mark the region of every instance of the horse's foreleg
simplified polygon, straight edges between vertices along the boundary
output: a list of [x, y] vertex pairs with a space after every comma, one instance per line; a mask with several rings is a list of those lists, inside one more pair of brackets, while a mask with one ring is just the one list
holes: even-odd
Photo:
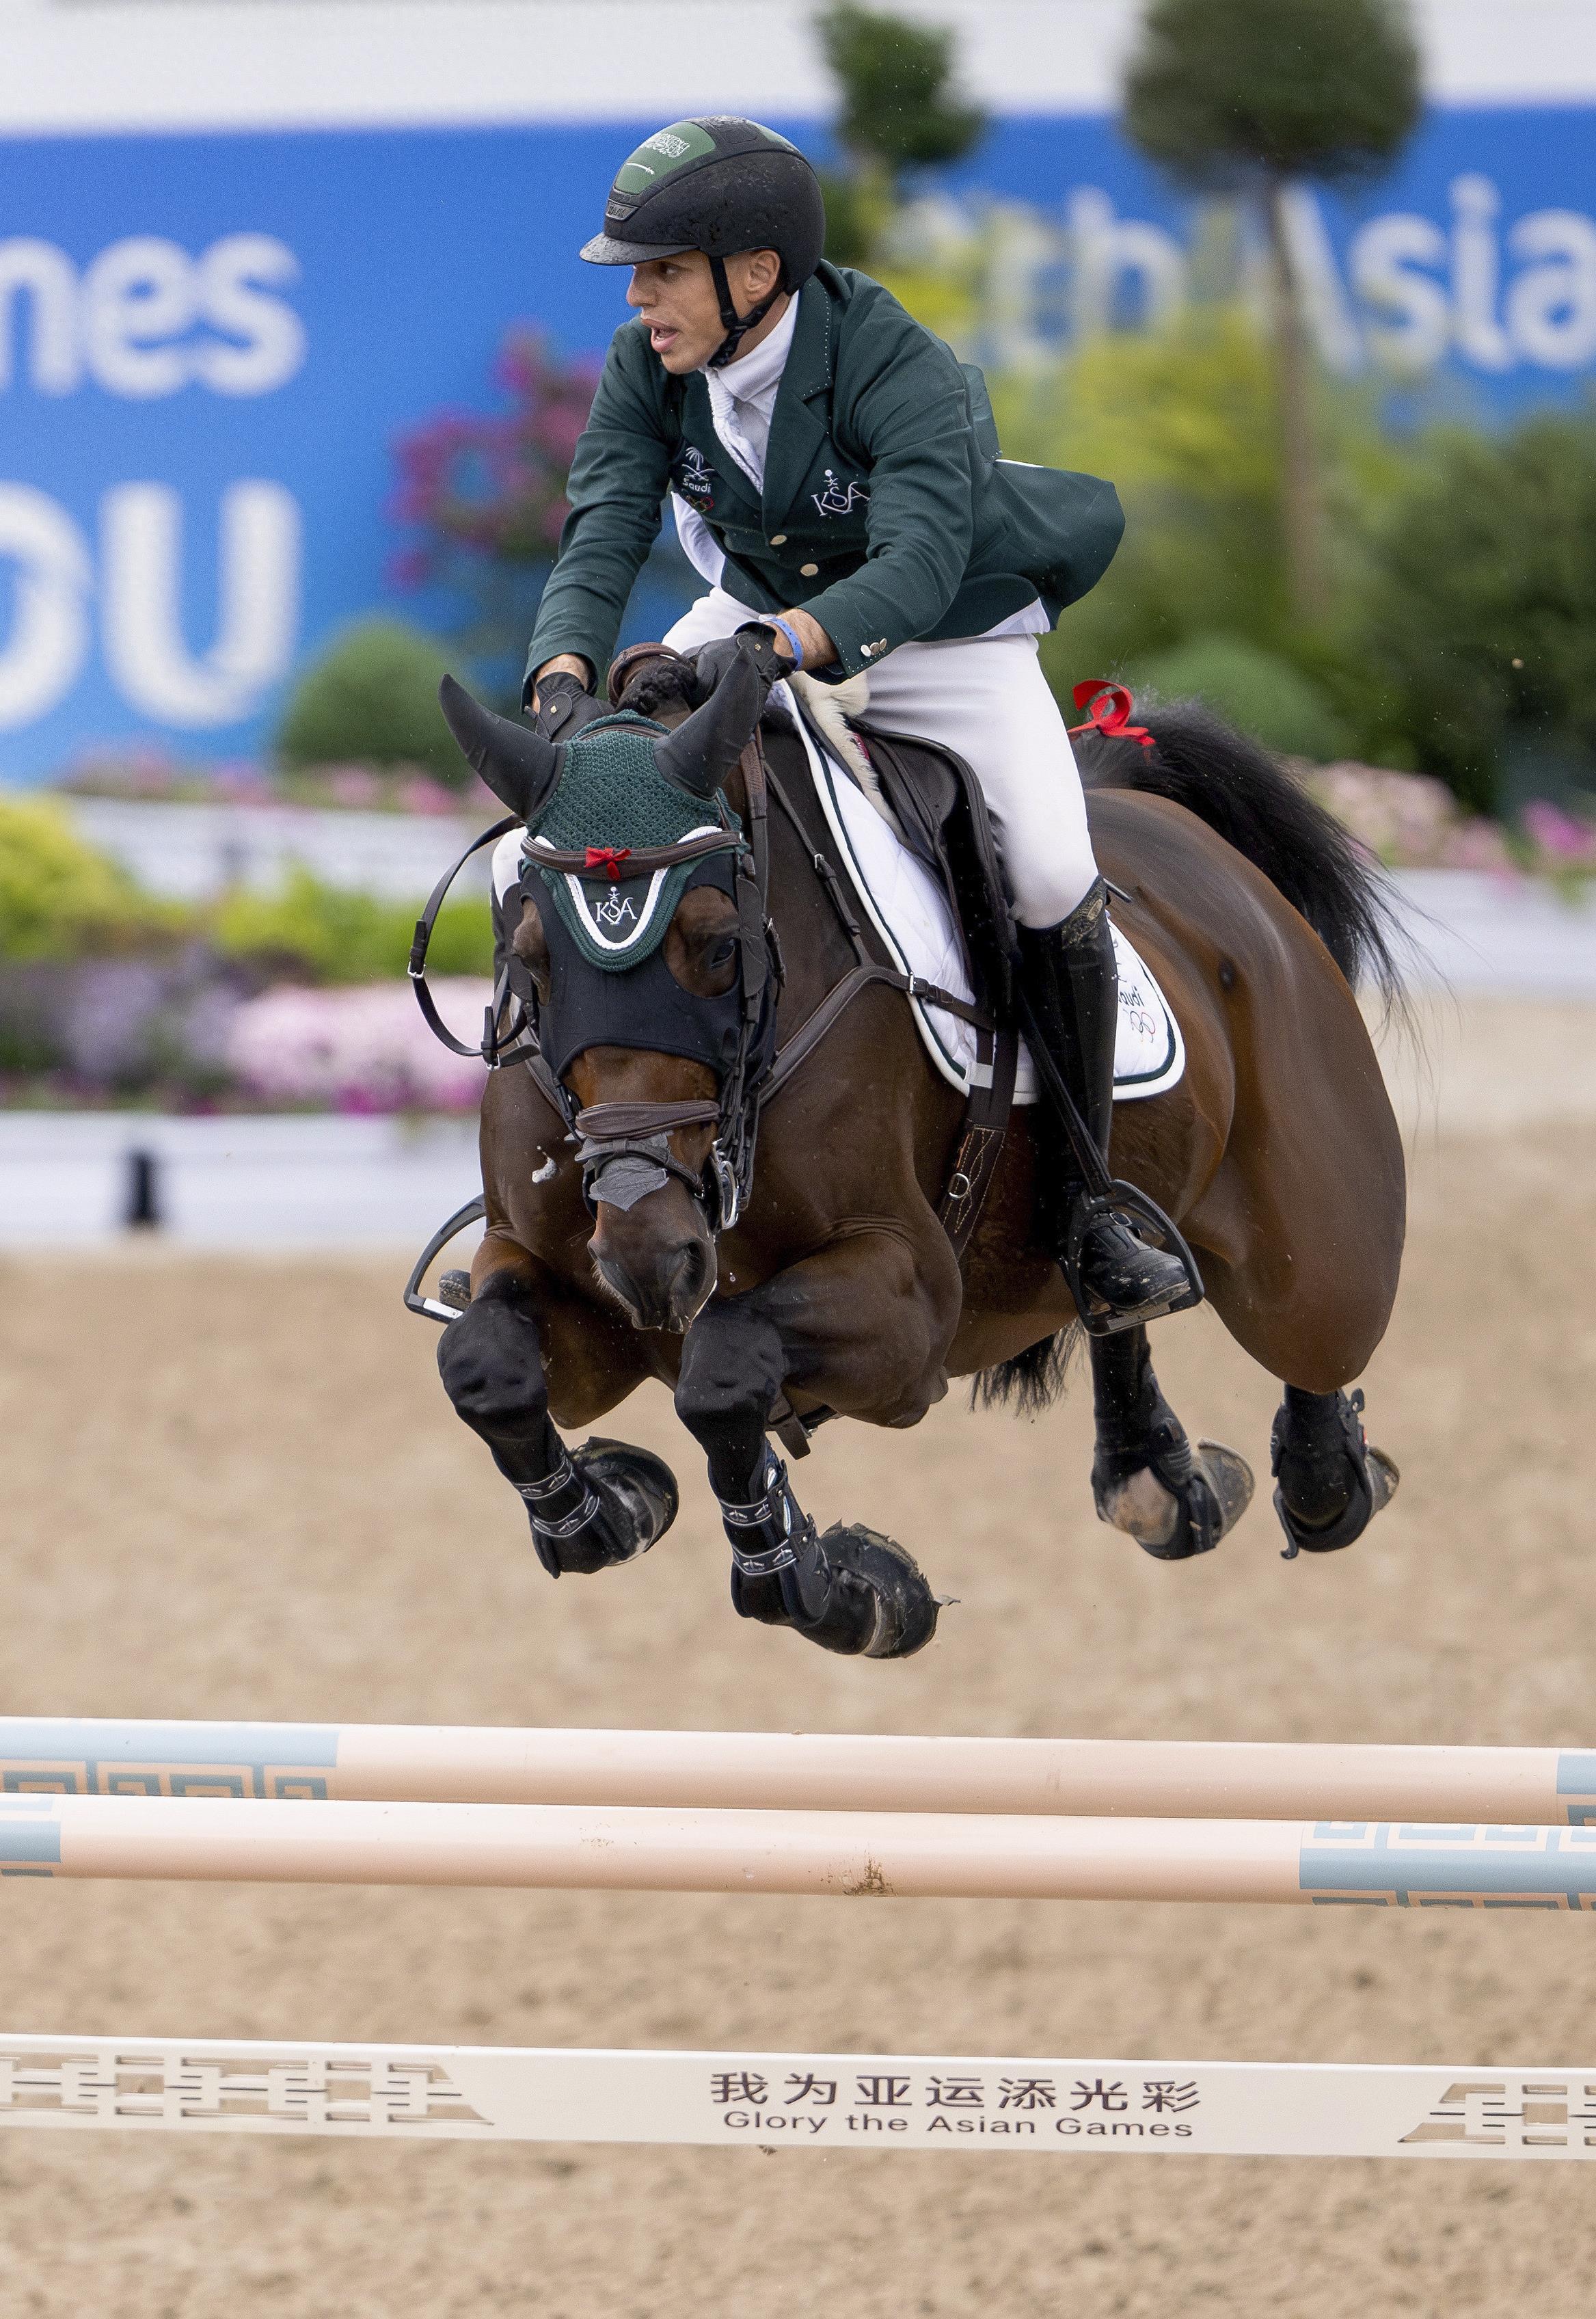
[[1294, 1558], [1299, 1550], [1326, 1553], [1354, 1542], [1394, 1493], [1401, 1475], [1387, 1454], [1368, 1445], [1361, 1421], [1363, 1393], [1313, 1394], [1287, 1385], [1271, 1431], [1271, 1468], [1276, 1478], [1275, 1506], [1289, 1542], [1285, 1558]]
[[1159, 1559], [1180, 1560], [1212, 1549], [1244, 1512], [1254, 1491], [1252, 1472], [1239, 1454], [1220, 1444], [1202, 1440], [1195, 1450], [1180, 1421], [1162, 1394], [1150, 1361], [1146, 1328], [1140, 1327], [1090, 1340], [1096, 1439], [1091, 1476], [1098, 1518], [1134, 1538], [1146, 1552]]
[[773, 1407], [787, 1385], [798, 1384], [827, 1405], [896, 1424], [914, 1423], [944, 1386], [941, 1367], [957, 1315], [957, 1272], [951, 1301], [942, 1295], [935, 1264], [921, 1267], [897, 1237], [871, 1234], [856, 1238], [784, 1273], [745, 1296], [711, 1301], [689, 1330], [676, 1394], [677, 1412], [705, 1450], [733, 1557], [732, 1595], [740, 1616], [787, 1627], [835, 1653], [885, 1657], [906, 1656], [932, 1639], [940, 1605], [914, 1560], [897, 1542], [861, 1525], [835, 1525], [822, 1536], [799, 1505], [783, 1462], [765, 1439]]
[[645, 1553], [670, 1526], [678, 1507], [674, 1478], [660, 1458], [630, 1445], [595, 1439], [569, 1452], [550, 1420], [548, 1389], [532, 1279], [521, 1267], [506, 1262], [479, 1281], [469, 1306], [445, 1329], [438, 1349], [439, 1375], [458, 1415], [483, 1439], [500, 1469], [525, 1502], [537, 1554], [549, 1574], [596, 1571]]

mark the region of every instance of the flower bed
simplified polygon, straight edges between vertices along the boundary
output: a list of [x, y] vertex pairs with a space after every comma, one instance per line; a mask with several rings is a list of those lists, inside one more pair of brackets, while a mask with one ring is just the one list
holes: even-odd
[[[477, 1107], [487, 1070], [476, 1059], [458, 1057], [444, 1047], [424, 1022], [408, 983], [338, 988], [275, 988], [241, 1003], [232, 1016], [225, 1051], [230, 1070], [247, 1093], [273, 1105], [324, 1106], [351, 1114], [403, 1111], [467, 1112]], [[432, 985], [440, 1012], [466, 1038], [478, 1030], [493, 993], [491, 981], [449, 977]]]
[[1343, 822], [1369, 853], [1392, 868], [1438, 868], [1514, 871], [1519, 865], [1503, 826], [1495, 821], [1465, 815], [1448, 788], [1437, 778], [1340, 762], [1323, 766], [1302, 765], [1298, 768], [1313, 795]]

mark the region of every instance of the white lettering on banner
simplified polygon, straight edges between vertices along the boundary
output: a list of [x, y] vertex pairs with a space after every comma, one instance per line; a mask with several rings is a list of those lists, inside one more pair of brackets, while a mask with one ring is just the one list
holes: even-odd
[[281, 293], [300, 279], [298, 260], [286, 244], [266, 234], [242, 232], [221, 237], [195, 257], [174, 241], [158, 236], [131, 236], [109, 245], [86, 267], [81, 278], [68, 254], [48, 241], [23, 238], [0, 241], [0, 391], [25, 383], [41, 394], [68, 395], [90, 379], [108, 394], [132, 400], [161, 400], [194, 383], [229, 397], [259, 396], [276, 391], [295, 375], [306, 358], [306, 334], [301, 316]]
[[1321, 206], [1305, 187], [1287, 188], [1282, 199], [1283, 227], [1290, 266], [1308, 326], [1328, 368], [1348, 374], [1363, 366], [1364, 343], [1347, 300]]
[[1512, 257], [1532, 261], [1511, 283], [1507, 298], [1507, 325], [1511, 340], [1529, 360], [1549, 368], [1573, 371], [1585, 367], [1596, 357], [1596, 221], [1576, 212], [1553, 210], [1537, 212], [1519, 221], [1508, 237]]
[[[1305, 185], [1288, 188], [1282, 206], [1285, 235], [1307, 324], [1326, 366], [1349, 376], [1372, 361], [1402, 375], [1429, 372], [1453, 355], [1472, 370], [1500, 378], [1525, 365], [1572, 373], [1596, 366], [1596, 218], [1573, 209], [1539, 209], [1505, 227], [1499, 186], [1482, 172], [1464, 172], [1449, 184], [1446, 223], [1411, 211], [1386, 212], [1358, 224], [1339, 258], [1321, 195]], [[1150, 221], [1119, 215], [1107, 191], [1089, 184], [1070, 189], [1059, 215], [1016, 200], [960, 202], [944, 193], [910, 203], [894, 226], [891, 253], [898, 263], [963, 277], [979, 285], [969, 350], [990, 367], [1033, 371], [1055, 360], [1060, 345], [1117, 329], [1154, 328], [1177, 315], [1190, 296], [1194, 261], [1173, 234]], [[1243, 227], [1236, 262], [1236, 290], [1255, 310], [1266, 308], [1267, 254], [1254, 231]]]
[[270, 292], [296, 283], [300, 271], [294, 256], [282, 242], [264, 234], [243, 233], [224, 238], [207, 249], [198, 263], [202, 301], [207, 320], [228, 338], [202, 342], [193, 350], [194, 375], [214, 392], [231, 396], [257, 396], [275, 390], [296, 374], [306, 357], [304, 324], [293, 308]]
[[1187, 266], [1185, 254], [1174, 236], [1151, 222], [1117, 217], [1112, 198], [1100, 188], [1082, 185], [1070, 194], [1067, 207], [1068, 230], [1073, 245], [1075, 275], [1072, 320], [1075, 330], [1083, 336], [1108, 329], [1119, 320], [1122, 285], [1128, 280], [1138, 285], [1140, 318], [1144, 327], [1159, 327], [1181, 310], [1187, 293]]
[[90, 555], [77, 527], [65, 510], [45, 494], [23, 483], [0, 483], [0, 567], [14, 566], [10, 632], [0, 636], [0, 731], [16, 729], [45, 715], [63, 699], [78, 676], [89, 646], [87, 600], [92, 583]]
[[1450, 335], [1450, 314], [1445, 284], [1421, 267], [1444, 268], [1448, 252], [1445, 235], [1430, 220], [1413, 213], [1392, 212], [1368, 222], [1353, 238], [1348, 258], [1353, 291], [1371, 311], [1363, 329], [1373, 358], [1393, 370], [1416, 372], [1430, 369], [1446, 356]]
[[[79, 382], [77, 273], [67, 254], [45, 240], [20, 238], [0, 242], [0, 393], [23, 375], [23, 351], [25, 344], [29, 359], [25, 375], [36, 393], [54, 396], [70, 393]], [[25, 340], [22, 326], [24, 311], [32, 325]]]
[[175, 243], [155, 237], [134, 237], [113, 244], [91, 264], [83, 280], [82, 306], [85, 352], [90, 374], [107, 393], [131, 399], [157, 399], [179, 392], [188, 377], [189, 349], [176, 343], [196, 320], [196, 282], [186, 252]]
[[1497, 224], [1501, 203], [1495, 186], [1484, 176], [1472, 173], [1455, 180], [1450, 190], [1454, 207], [1452, 267], [1456, 343], [1465, 359], [1478, 369], [1496, 373], [1513, 367], [1513, 349], [1496, 316], [1500, 290], [1500, 246]]
[[131, 705], [164, 723], [188, 727], [218, 726], [246, 717], [291, 666], [298, 633], [302, 526], [299, 506], [287, 489], [259, 480], [235, 483], [222, 495], [220, 518], [216, 641], [201, 658], [190, 654], [183, 627], [182, 548], [183, 505], [177, 492], [158, 483], [123, 483], [104, 495], [101, 510], [104, 655], [113, 680]]

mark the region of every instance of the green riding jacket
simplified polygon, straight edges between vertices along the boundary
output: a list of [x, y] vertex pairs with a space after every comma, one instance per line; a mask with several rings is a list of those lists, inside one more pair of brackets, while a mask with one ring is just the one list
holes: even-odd
[[762, 499], [716, 436], [705, 375], [668, 374], [636, 320], [617, 330], [571, 472], [569, 515], [530, 644], [527, 677], [558, 653], [582, 654], [600, 674], [608, 665], [631, 588], [660, 530], [663, 501], [672, 489], [699, 510], [727, 556], [720, 585], [757, 614], [803, 606], [835, 641], [840, 674], [854, 674], [904, 642], [978, 636], [1040, 597], [1051, 618], [1094, 586], [1116, 552], [1124, 520], [1114, 486], [1092, 477], [1002, 460], [985, 382], [869, 276], [824, 263], [799, 293], [798, 318], [770, 429]]

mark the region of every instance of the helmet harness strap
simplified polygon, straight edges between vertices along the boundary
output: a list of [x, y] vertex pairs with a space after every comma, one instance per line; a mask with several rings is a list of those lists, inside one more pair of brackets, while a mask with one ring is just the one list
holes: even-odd
[[724, 258], [717, 255], [706, 253], [718, 302], [720, 320], [726, 334], [716, 353], [709, 357], [707, 368], [720, 369], [736, 359], [744, 337], [763, 320], [786, 288], [785, 266], [774, 289], [745, 315], [739, 315], [732, 294]]

